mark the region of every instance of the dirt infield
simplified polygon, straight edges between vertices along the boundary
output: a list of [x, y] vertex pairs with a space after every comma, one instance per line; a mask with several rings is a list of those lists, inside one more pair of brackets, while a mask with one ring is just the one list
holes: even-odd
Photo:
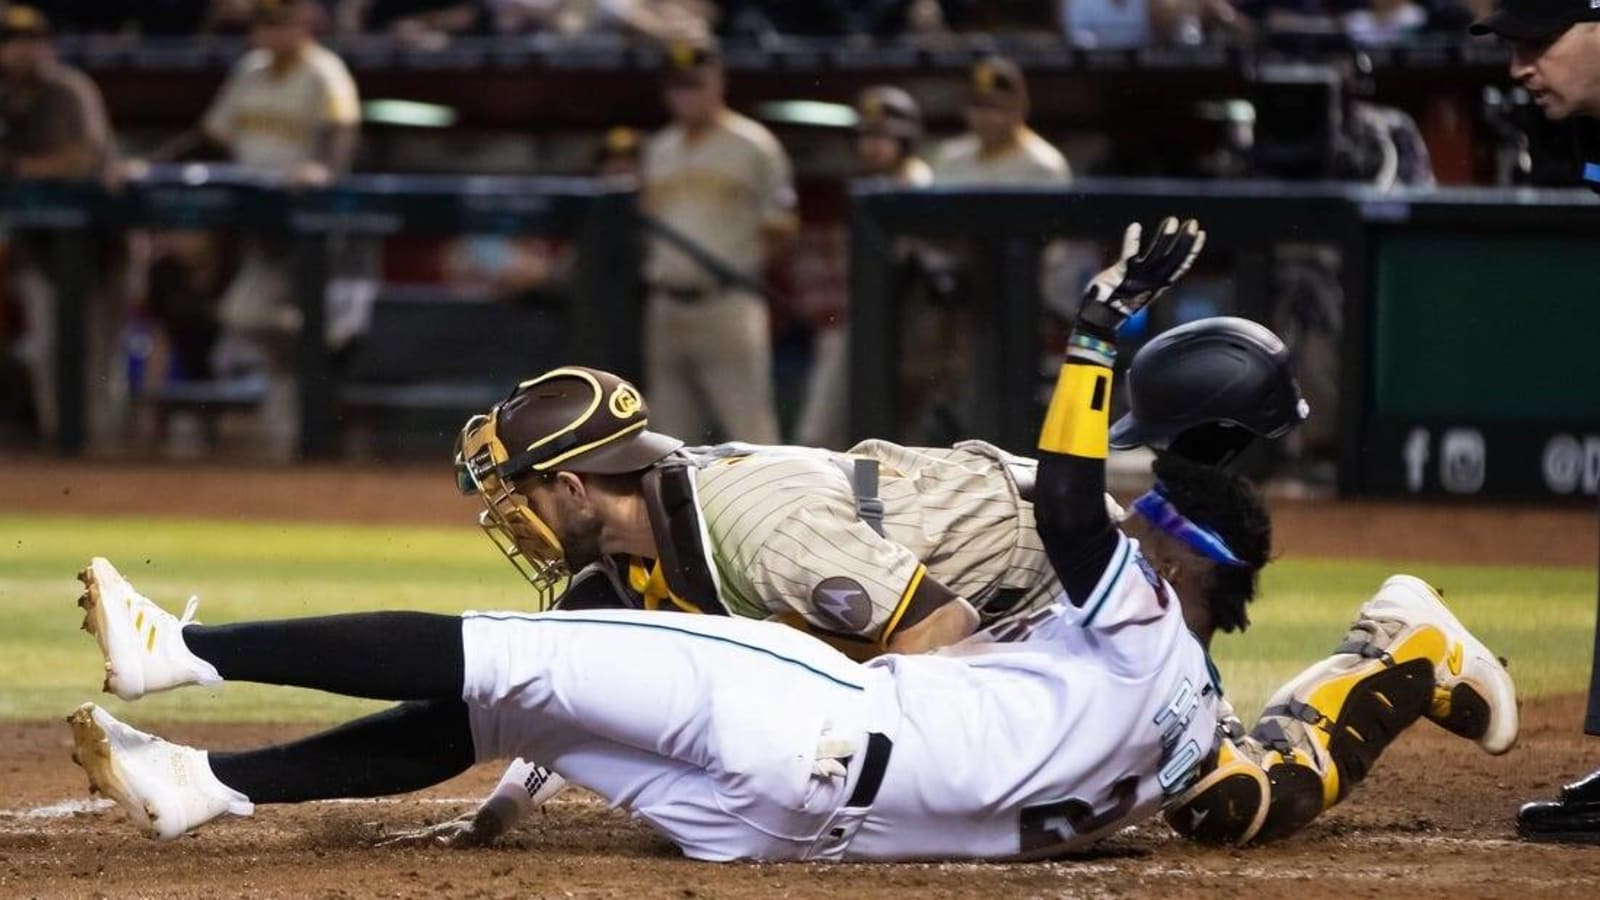
[[[1581, 701], [1568, 697], [1526, 707], [1524, 740], [1509, 756], [1495, 759], [1423, 722], [1400, 740], [1351, 799], [1289, 843], [1244, 852], [1185, 845], [1154, 823], [1118, 836], [1087, 857], [1042, 864], [715, 865], [686, 862], [665, 842], [589, 797], [568, 793], [501, 847], [467, 851], [374, 848], [383, 833], [452, 815], [493, 781], [493, 771], [476, 771], [420, 797], [393, 801], [262, 808], [253, 819], [228, 821], [170, 845], [140, 838], [115, 810], [70, 811], [86, 797], [82, 775], [68, 760], [68, 729], [62, 724], [0, 726], [0, 858], [0, 897], [275, 897], [296, 898], [405, 897], [850, 897], [1195, 897], [1258, 894], [1314, 897], [1449, 896], [1455, 898], [1600, 896], [1600, 850], [1522, 844], [1512, 834], [1511, 815], [1521, 799], [1553, 793], [1561, 779], [1600, 765], [1600, 743], [1580, 737]], [[240, 746], [299, 734], [295, 727], [191, 726], [171, 729], [171, 737], [215, 746]]]
[[[311, 520], [471, 527], [477, 511], [475, 502], [456, 493], [450, 471], [441, 466], [308, 466], [279, 469], [241, 466], [80, 463], [30, 459], [0, 463], [0, 512], [42, 512], [128, 515], [175, 515], [273, 520]], [[1279, 555], [1542, 566], [1595, 566], [1600, 533], [1594, 511], [1582, 508], [1274, 499], [1275, 541]]]

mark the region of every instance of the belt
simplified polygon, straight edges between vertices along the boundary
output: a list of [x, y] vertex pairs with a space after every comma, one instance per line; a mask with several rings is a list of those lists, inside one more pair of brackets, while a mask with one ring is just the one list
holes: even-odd
[[874, 732], [867, 734], [867, 745], [856, 783], [846, 803], [844, 808], [862, 808], [871, 806], [874, 802], [881, 786], [892, 750], [892, 741], [884, 734]]
[[676, 302], [686, 304], [693, 304], [698, 303], [720, 292], [716, 289], [703, 287], [676, 286], [661, 284], [650, 284], [651, 291], [662, 295]]

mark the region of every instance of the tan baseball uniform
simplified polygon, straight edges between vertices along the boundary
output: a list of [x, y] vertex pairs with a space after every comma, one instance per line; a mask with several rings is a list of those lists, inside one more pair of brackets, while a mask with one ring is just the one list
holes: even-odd
[[990, 185], [1029, 184], [1064, 182], [1071, 180], [1070, 167], [1062, 154], [1052, 145], [1030, 129], [1022, 128], [1016, 142], [1004, 151], [988, 154], [982, 153], [976, 135], [964, 135], [946, 143], [934, 165], [934, 179], [941, 185], [983, 184]]
[[842, 469], [821, 455], [762, 453], [720, 461], [698, 471], [698, 495], [727, 607], [737, 615], [799, 617], [822, 631], [855, 636], [882, 648], [897, 631], [958, 596], [973, 606], [983, 622], [1050, 602], [1060, 589], [1035, 530], [1032, 503], [1022, 495], [1030, 492], [1034, 463], [975, 440], [947, 448], [909, 448], [882, 441], [867, 441], [851, 449], [850, 454], [878, 460], [884, 532], [881, 536], [859, 515], [852, 485]]
[[[717, 277], [676, 247], [656, 237], [648, 246], [644, 277], [651, 289], [646, 314], [646, 362], [653, 423], [662, 430], [695, 443], [711, 439], [708, 408], [726, 438], [774, 444], [779, 436], [772, 396], [768, 310], [763, 300], [752, 293], [719, 284]], [[729, 267], [759, 282], [767, 260], [767, 233], [794, 227], [795, 197], [789, 160], [775, 137], [759, 123], [727, 110], [708, 131], [692, 136], [681, 126], [671, 125], [648, 141], [643, 158], [643, 203], [648, 211]]]
[[354, 82], [341, 59], [326, 48], [311, 43], [296, 61], [281, 72], [272, 70], [272, 56], [265, 50], [250, 51], [237, 63], [203, 119], [202, 128], [209, 137], [229, 147], [235, 161], [249, 169], [286, 176], [298, 166], [315, 158], [318, 143], [326, 127], [356, 125], [360, 116], [358, 96]]

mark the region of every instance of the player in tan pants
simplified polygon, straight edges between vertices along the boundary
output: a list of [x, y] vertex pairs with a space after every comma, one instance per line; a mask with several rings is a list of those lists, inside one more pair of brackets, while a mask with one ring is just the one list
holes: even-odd
[[648, 245], [644, 276], [649, 288], [645, 320], [647, 377], [657, 420], [663, 428], [696, 442], [709, 440], [715, 426], [725, 438], [775, 444], [780, 435], [772, 396], [769, 315], [764, 299], [749, 288], [760, 283], [773, 250], [796, 231], [795, 198], [789, 161], [775, 137], [760, 124], [726, 108], [722, 67], [714, 49], [702, 45], [670, 46], [664, 92], [673, 122], [649, 140], [642, 159], [643, 207], [648, 214], [701, 250], [702, 259], [657, 234]]

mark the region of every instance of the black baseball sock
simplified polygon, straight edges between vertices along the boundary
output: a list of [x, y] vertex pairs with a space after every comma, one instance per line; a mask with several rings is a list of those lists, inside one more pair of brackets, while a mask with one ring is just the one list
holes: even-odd
[[461, 618], [454, 616], [414, 612], [376, 612], [214, 626], [190, 625], [183, 629], [184, 642], [192, 653], [216, 667], [224, 679], [317, 689], [347, 696], [386, 700], [461, 699], [464, 668]]
[[463, 772], [473, 764], [475, 757], [466, 703], [459, 699], [411, 702], [358, 719], [291, 743], [243, 752], [210, 752], [210, 768], [221, 782], [256, 803], [294, 803], [321, 799], [370, 797], [409, 792], [435, 785]]

